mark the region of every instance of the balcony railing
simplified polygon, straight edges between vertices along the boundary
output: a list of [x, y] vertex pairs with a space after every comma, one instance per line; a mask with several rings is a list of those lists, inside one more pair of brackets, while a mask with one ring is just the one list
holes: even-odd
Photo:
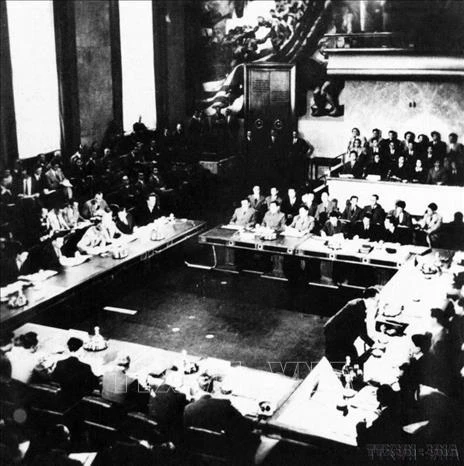
[[333, 53], [351, 50], [371, 52], [382, 51], [412, 51], [416, 49], [415, 44], [410, 42], [404, 34], [391, 32], [375, 32], [373, 33], [337, 33], [324, 35], [322, 43], [322, 51]]

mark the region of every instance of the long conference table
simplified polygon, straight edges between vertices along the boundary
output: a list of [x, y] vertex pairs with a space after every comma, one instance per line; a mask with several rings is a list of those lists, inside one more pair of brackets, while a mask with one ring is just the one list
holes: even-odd
[[[377, 321], [379, 325], [398, 324], [404, 325], [404, 332], [397, 335], [388, 335], [376, 325], [376, 334], [371, 336], [379, 347], [376, 352], [368, 351], [364, 367], [364, 380], [367, 384], [348, 399], [344, 398], [345, 392], [337, 373], [325, 357], [315, 365], [304, 380], [270, 372], [252, 369], [241, 366], [234, 367], [227, 361], [196, 355], [187, 355], [188, 361], [197, 363], [200, 369], [196, 374], [185, 376], [182, 386], [195, 398], [203, 393], [196, 391], [198, 375], [204, 371], [210, 374], [219, 374], [222, 378], [222, 387], [227, 387], [226, 391], [216, 390], [213, 396], [228, 398], [241, 413], [259, 422], [259, 427], [265, 435], [277, 440], [281, 438], [307, 442], [326, 448], [340, 447], [350, 449], [357, 446], [356, 424], [366, 421], [368, 426], [378, 415], [378, 403], [376, 399], [376, 386], [386, 383], [396, 387], [400, 365], [408, 360], [412, 346], [411, 335], [427, 331], [431, 328], [430, 308], [435, 307], [445, 308], [447, 301], [447, 293], [453, 289], [453, 278], [456, 273], [464, 273], [464, 252], [432, 250], [421, 256], [411, 255], [386, 285], [380, 290]], [[159, 373], [172, 366], [182, 367], [185, 358], [183, 354], [124, 341], [108, 339], [108, 349], [98, 352], [86, 352], [83, 357], [98, 376], [110, 367], [120, 352], [131, 356], [131, 373], [143, 384], [149, 373]], [[14, 330], [16, 335], [29, 331], [37, 332], [39, 341], [39, 351], [47, 358], [58, 359], [66, 357], [65, 343], [69, 337], [75, 336], [87, 341], [88, 333], [76, 330], [67, 330], [28, 323]], [[269, 402], [270, 409], [265, 417], [259, 406], [261, 402]], [[438, 267], [437, 273], [423, 273], [423, 267]], [[311, 366], [312, 361], [300, 361]]]
[[[274, 259], [272, 263], [272, 271], [264, 275], [270, 278], [285, 279], [283, 267], [284, 257], [296, 257], [302, 259], [315, 259], [333, 262], [341, 262], [395, 270], [399, 269], [412, 255], [425, 253], [429, 248], [419, 246], [407, 245], [370, 243], [365, 240], [343, 240], [334, 242], [330, 239], [311, 234], [303, 236], [278, 235], [275, 240], [266, 240], [259, 237], [252, 231], [248, 231], [229, 225], [220, 225], [199, 235], [199, 243], [212, 246], [215, 252], [214, 256], [217, 260], [216, 247], [227, 248], [224, 263], [215, 262], [213, 267], [219, 270], [232, 271], [236, 270], [234, 255], [230, 254], [230, 250], [245, 250], [270, 254]], [[368, 249], [363, 249], [366, 245]]]
[[[368, 383], [351, 398], [346, 400], [347, 406], [346, 412], [339, 408], [344, 394], [342, 385], [329, 362], [324, 357], [269, 420], [266, 425], [266, 432], [292, 438], [298, 440], [329, 442], [353, 447], [357, 445], [356, 425], [360, 422], [367, 421], [368, 426], [378, 416], [378, 403], [376, 399], [376, 385], [387, 384], [397, 388], [400, 365], [408, 361], [413, 347], [411, 336], [415, 334], [430, 331], [432, 324], [430, 308], [446, 308], [448, 291], [453, 290], [453, 274], [464, 272], [464, 253], [441, 250], [435, 250], [418, 260], [414, 257], [408, 260], [382, 289], [379, 294], [379, 311], [376, 328], [380, 325], [397, 324], [404, 325], [404, 332], [395, 336], [390, 336], [378, 329], [374, 340], [381, 343], [378, 350], [369, 353], [364, 365], [364, 382]], [[439, 265], [440, 270], [433, 274], [424, 274], [421, 269], [423, 263], [433, 266]], [[430, 393], [437, 390], [430, 387], [421, 386], [421, 392]]]
[[2, 301], [0, 307], [0, 325], [11, 327], [29, 321], [40, 311], [50, 307], [70, 298], [76, 294], [82, 292], [83, 288], [107, 277], [137, 264], [145, 263], [155, 256], [191, 238], [203, 230], [206, 222], [186, 219], [165, 220], [165, 222], [157, 221], [157, 234], [153, 236], [154, 224], [149, 224], [137, 229], [131, 237], [120, 243], [127, 251], [127, 256], [120, 259], [114, 259], [111, 254], [100, 255], [91, 257], [88, 261], [74, 267], [67, 267], [59, 273], [44, 281], [39, 281], [32, 285], [24, 288], [24, 293], [28, 301], [27, 305], [17, 308], [10, 308], [7, 303], [8, 298], [3, 288], [1, 294]]
[[[98, 376], [113, 368], [118, 355], [129, 355], [131, 360], [128, 375], [138, 379], [141, 386], [145, 388], [149, 374], [161, 375], [165, 370], [174, 366], [178, 368], [178, 385], [188, 398], [196, 399], [205, 394], [198, 385], [199, 375], [205, 372], [212, 376], [217, 376], [222, 379], [218, 389], [213, 385], [212, 396], [229, 399], [234, 407], [243, 415], [257, 421], [265, 414], [269, 416], [282, 404], [299, 384], [302, 380], [277, 373], [258, 370], [239, 365], [232, 366], [230, 362], [214, 358], [180, 353], [120, 340], [109, 339], [105, 350], [94, 352], [83, 351], [80, 359], [91, 366], [93, 372]], [[71, 337], [79, 337], [85, 342], [89, 337], [87, 332], [71, 329], [67, 330], [31, 323], [26, 323], [14, 331], [15, 336], [31, 331], [37, 334], [39, 343], [37, 356], [45, 361], [45, 365], [51, 365], [58, 360], [68, 357], [66, 342]], [[184, 362], [197, 364], [199, 370], [192, 374], [182, 375]], [[263, 401], [271, 410], [263, 412], [260, 407]], [[100, 330], [104, 337], [104, 329]]]

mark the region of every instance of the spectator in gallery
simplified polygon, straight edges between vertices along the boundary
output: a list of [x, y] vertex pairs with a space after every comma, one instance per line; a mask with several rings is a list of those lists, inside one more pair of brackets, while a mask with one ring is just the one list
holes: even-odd
[[404, 139], [402, 144], [403, 146], [403, 151], [405, 152], [409, 149], [410, 149], [414, 150], [415, 146], [415, 135], [412, 131], [407, 131], [404, 135]]
[[353, 146], [351, 150], [356, 152], [358, 161], [362, 164], [366, 163], [367, 158], [367, 154], [365, 146], [365, 143], [364, 146], [360, 138], [356, 138], [354, 141]]
[[424, 157], [425, 155], [430, 142], [428, 136], [424, 134], [420, 134], [417, 138], [416, 147], [417, 152], [420, 157]]
[[351, 132], [351, 137], [348, 143], [347, 150], [348, 153], [355, 148], [356, 141], [358, 139], [359, 139], [361, 148], [365, 143], [365, 138], [362, 137], [359, 129], [355, 127], [354, 127]]
[[373, 160], [375, 155], [378, 154], [381, 156], [381, 148], [378, 139], [372, 139], [369, 145], [367, 152], [368, 155], [367, 160], [370, 164]]
[[391, 151], [392, 147], [393, 147], [395, 151], [401, 151], [401, 143], [399, 139], [398, 140], [398, 135], [396, 131], [392, 130], [391, 129], [388, 133], [388, 139], [385, 140], [385, 148], [389, 148]]
[[361, 220], [362, 218], [362, 210], [358, 204], [359, 199], [357, 195], [353, 195], [350, 199], [345, 208], [341, 216], [342, 219], [347, 221], [353, 224]]
[[426, 183], [429, 184], [433, 184], [440, 185], [447, 184], [448, 180], [448, 174], [439, 159], [436, 159], [433, 163], [433, 167], [429, 169], [427, 176]]
[[416, 183], [425, 184], [425, 183], [427, 179], [427, 172], [425, 168], [424, 167], [423, 162], [421, 158], [415, 159], [415, 163], [410, 176], [412, 182]]
[[388, 140], [388, 145], [383, 154], [383, 157], [385, 160], [393, 163], [396, 162], [401, 154], [399, 144], [395, 144], [395, 140]]
[[342, 167], [341, 175], [350, 175], [355, 178], [361, 178], [363, 171], [362, 164], [358, 160], [358, 154], [355, 150], [351, 150], [349, 154], [349, 161]]
[[400, 155], [394, 165], [391, 169], [389, 175], [389, 179], [396, 181], [407, 182], [409, 178], [410, 172], [409, 168], [406, 163], [404, 155]]
[[299, 208], [299, 213], [294, 217], [290, 227], [305, 235], [310, 233], [314, 231], [315, 227], [315, 218], [309, 215], [309, 208], [305, 205], [301, 205]]
[[431, 202], [427, 207], [426, 211], [423, 217], [417, 224], [421, 231], [423, 231], [426, 235], [426, 239], [429, 246], [433, 247], [438, 241], [443, 221], [442, 216], [437, 212], [438, 208], [437, 204]]
[[415, 147], [415, 143], [411, 142], [408, 142], [404, 151], [403, 152], [406, 162], [409, 165], [413, 165], [414, 161], [418, 158], [418, 154]]
[[432, 168], [435, 161], [440, 159], [434, 154], [433, 146], [430, 144], [426, 147], [425, 152], [425, 154], [423, 158], [424, 164], [427, 169]]
[[380, 153], [377, 152], [373, 154], [373, 159], [371, 163], [367, 165], [365, 171], [365, 176], [377, 176], [381, 178], [381, 179], [385, 178], [387, 170], [386, 168], [386, 164], [382, 161]]
[[446, 156], [443, 161], [443, 168], [446, 172], [447, 184], [450, 185], [460, 185], [463, 180], [462, 171], [458, 167], [457, 163], [448, 156]]
[[250, 227], [254, 226], [255, 221], [255, 217], [256, 211], [251, 207], [249, 199], [247, 197], [241, 201], [241, 207], [236, 208], [232, 217], [229, 223], [232, 224], [243, 227]]
[[375, 141], [376, 141], [378, 145], [383, 141], [382, 136], [381, 130], [377, 128], [374, 128], [372, 131], [372, 135], [368, 142], [371, 147], [373, 146], [374, 142]]
[[456, 133], [450, 133], [448, 137], [449, 141], [448, 150], [448, 155], [452, 160], [456, 162], [458, 169], [464, 169], [464, 145], [458, 142], [458, 137]]
[[441, 140], [441, 134], [437, 131], [432, 131], [431, 136], [432, 139], [431, 144], [433, 151], [434, 157], [439, 158], [437, 159], [441, 160], [445, 157], [447, 150], [447, 146], [445, 142]]
[[343, 225], [339, 219], [340, 215], [337, 211], [332, 211], [323, 226], [320, 233], [322, 237], [329, 237], [338, 234], [342, 233], [343, 229]]
[[262, 223], [262, 227], [268, 228], [277, 232], [283, 231], [285, 224], [285, 214], [280, 211], [280, 207], [276, 201], [272, 201], [269, 205], [269, 209], [264, 216]]
[[371, 346], [375, 343], [368, 334], [368, 329], [366, 321], [374, 316], [377, 310], [378, 292], [376, 288], [371, 287], [364, 290], [362, 298], [349, 301], [345, 306], [326, 322], [324, 328], [326, 351], [326, 355], [329, 361], [340, 362], [345, 360], [346, 356], [350, 356], [352, 361], [356, 361], [359, 356], [353, 342], [359, 337], [362, 338], [367, 345]]

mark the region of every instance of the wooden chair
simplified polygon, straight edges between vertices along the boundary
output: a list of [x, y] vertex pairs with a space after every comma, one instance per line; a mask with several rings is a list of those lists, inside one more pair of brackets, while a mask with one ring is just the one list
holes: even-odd
[[206, 429], [194, 427], [186, 427], [185, 432], [185, 447], [189, 457], [194, 464], [198, 463], [202, 464], [215, 465], [234, 464], [231, 458], [232, 454], [230, 441], [224, 432], [217, 432]]
[[162, 436], [157, 422], [140, 412], [129, 412], [126, 416], [121, 426], [121, 431], [125, 433], [130, 439], [137, 440], [146, 440], [152, 444], [160, 443]]
[[120, 407], [98, 396], [85, 396], [78, 404], [75, 409], [75, 416], [81, 420], [81, 428], [88, 447], [95, 448], [99, 448], [107, 446], [114, 442], [117, 436], [118, 429], [123, 418], [123, 413]]
[[53, 424], [66, 422], [70, 416], [75, 403], [70, 402], [64, 397], [60, 385], [53, 383], [38, 383], [29, 385], [31, 404], [31, 415], [33, 421], [45, 426]]

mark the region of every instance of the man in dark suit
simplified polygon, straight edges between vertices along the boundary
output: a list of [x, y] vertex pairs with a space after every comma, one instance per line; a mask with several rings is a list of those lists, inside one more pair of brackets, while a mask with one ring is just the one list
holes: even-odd
[[380, 230], [380, 226], [372, 222], [372, 215], [368, 213], [364, 213], [363, 217], [361, 222], [357, 222], [353, 229], [353, 234], [355, 238], [357, 237], [361, 239], [365, 239], [369, 241], [378, 241], [381, 237]]
[[38, 187], [38, 184], [34, 179], [28, 172], [26, 168], [22, 168], [21, 172], [21, 176], [16, 180], [14, 188], [14, 195], [21, 199], [24, 198], [38, 198], [40, 195], [40, 187]]
[[242, 415], [237, 409], [232, 406], [230, 400], [226, 399], [211, 398], [211, 395], [206, 395], [185, 407], [183, 420], [185, 426], [191, 426], [206, 429], [217, 432], [224, 431], [229, 439], [238, 446], [241, 446], [243, 441], [249, 439], [252, 429], [252, 423]]
[[402, 420], [398, 393], [393, 391], [390, 385], [381, 385], [377, 391], [377, 397], [380, 407], [380, 413], [378, 418], [373, 421], [372, 425], [367, 429], [365, 422], [357, 424], [358, 446], [363, 446], [367, 444], [385, 443], [394, 444], [400, 443], [405, 440], [405, 435], [402, 430]]
[[156, 193], [150, 193], [145, 200], [140, 203], [136, 211], [136, 217], [137, 225], [142, 226], [152, 222], [161, 216], [161, 212], [158, 200]]
[[392, 243], [401, 243], [400, 238], [399, 232], [397, 226], [397, 221], [395, 217], [391, 215], [387, 215], [385, 219], [384, 225], [384, 229], [379, 237], [385, 242]]
[[385, 216], [385, 212], [381, 205], [378, 203], [379, 197], [376, 193], [371, 196], [371, 201], [370, 205], [365, 206], [363, 210], [363, 214], [366, 213], [370, 213], [372, 217], [372, 223], [375, 224], [383, 225], [384, 220]]
[[297, 216], [299, 212], [300, 202], [296, 194], [296, 190], [293, 188], [289, 188], [286, 195], [282, 201], [281, 210], [286, 216], [287, 220], [287, 224], [290, 225], [292, 222], [295, 216]]
[[364, 177], [371, 175], [379, 176], [381, 179], [385, 178], [388, 168], [388, 164], [384, 163], [381, 159], [379, 152], [373, 155], [372, 163], [371, 161], [364, 170]]
[[151, 387], [150, 396], [148, 403], [148, 410], [149, 416], [159, 424], [162, 430], [168, 434], [171, 438], [175, 438], [180, 435], [183, 422], [184, 409], [188, 403], [187, 399], [184, 393], [177, 391], [175, 386], [174, 378], [168, 370], [162, 384], [158, 386], [155, 385]]
[[281, 180], [283, 174], [287, 173], [287, 167], [284, 159], [282, 141], [275, 130], [271, 129], [265, 154], [267, 155], [263, 158], [265, 175], [264, 178], [270, 185], [278, 185]]
[[52, 379], [60, 384], [64, 396], [70, 400], [75, 401], [92, 392], [93, 389], [98, 387], [99, 379], [93, 373], [90, 366], [82, 362], [78, 359], [77, 354], [83, 345], [82, 340], [71, 336], [67, 343], [70, 355], [67, 359], [58, 361], [52, 375]]
[[14, 199], [12, 191], [10, 186], [9, 185], [9, 177], [5, 175], [4, 174], [1, 178], [0, 183], [0, 204], [5, 206], [13, 203]]
[[399, 153], [401, 148], [401, 142], [398, 138], [398, 135], [396, 131], [392, 130], [391, 129], [388, 133], [388, 138], [381, 141], [380, 142], [380, 146], [383, 152], [386, 154], [389, 152], [392, 152]]
[[400, 155], [397, 160], [392, 166], [389, 172], [389, 176], [390, 180], [396, 181], [407, 182], [410, 177], [410, 167], [406, 163], [404, 155]]
[[251, 207], [255, 210], [256, 214], [256, 219], [255, 217], [256, 222], [260, 223], [265, 213], [266, 209], [265, 197], [261, 193], [260, 186], [256, 185], [252, 188], [252, 193], [248, 197]]
[[17, 280], [20, 275], [28, 275], [37, 272], [39, 268], [30, 255], [29, 252], [21, 242], [13, 242], [8, 245], [5, 255], [2, 259], [2, 268], [0, 276], [0, 286], [4, 286]]
[[439, 160], [442, 161], [445, 156], [446, 156], [447, 150], [447, 146], [445, 142], [441, 140], [441, 135], [440, 133], [436, 131], [432, 131], [431, 134], [432, 139], [431, 144], [433, 152], [434, 157]]
[[362, 165], [358, 162], [357, 151], [351, 151], [349, 155], [349, 160], [342, 168], [341, 175], [351, 175], [355, 178], [361, 178], [363, 173], [363, 169]]
[[345, 208], [341, 216], [342, 220], [346, 220], [352, 224], [356, 223], [362, 219], [362, 210], [358, 204], [358, 196], [353, 195], [350, 199]]
[[374, 343], [367, 333], [366, 320], [368, 313], [375, 311], [377, 304], [377, 297], [378, 291], [374, 288], [368, 288], [364, 290], [363, 298], [349, 301], [344, 307], [328, 320], [324, 326], [324, 330], [326, 342], [326, 355], [329, 361], [344, 361], [347, 355], [351, 357], [353, 362], [358, 356], [354, 343], [359, 336], [370, 346]]
[[308, 162], [308, 153], [311, 148], [310, 144], [302, 138], [298, 136], [298, 131], [292, 131], [292, 139], [290, 143], [288, 156], [289, 170], [289, 184], [300, 188], [307, 180], [309, 167]]
[[400, 226], [409, 228], [413, 227], [411, 214], [405, 210], [406, 204], [404, 200], [398, 200], [395, 204], [395, 210], [389, 213], [394, 216], [397, 222], [397, 225]]

